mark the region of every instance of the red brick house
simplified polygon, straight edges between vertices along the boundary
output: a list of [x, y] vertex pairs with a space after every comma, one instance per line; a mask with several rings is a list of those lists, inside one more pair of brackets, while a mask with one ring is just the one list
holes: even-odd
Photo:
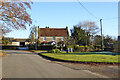
[[53, 41], [57, 43], [64, 42], [65, 42], [69, 35], [68, 28], [69, 27], [63, 28], [48, 28], [50, 27], [43, 28], [39, 28], [38, 26], [38, 40], [41, 42], [49, 42]]

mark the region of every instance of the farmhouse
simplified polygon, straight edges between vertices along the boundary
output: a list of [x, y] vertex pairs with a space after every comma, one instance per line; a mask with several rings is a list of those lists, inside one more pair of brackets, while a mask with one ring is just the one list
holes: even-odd
[[53, 42], [57, 43], [55, 44], [64, 43], [65, 45], [65, 42], [67, 39], [69, 35], [68, 28], [69, 27], [63, 28], [48, 28], [50, 27], [43, 28], [39, 28], [38, 26], [38, 41], [41, 43], [45, 43], [50, 42], [48, 43]]

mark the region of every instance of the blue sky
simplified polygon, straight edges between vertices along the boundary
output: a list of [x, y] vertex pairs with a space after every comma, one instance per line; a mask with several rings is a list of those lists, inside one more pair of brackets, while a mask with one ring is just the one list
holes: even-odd
[[[99, 19], [103, 18], [102, 19], [103, 25], [103, 33], [104, 35], [117, 36], [118, 34], [118, 19], [114, 17], [118, 17], [118, 3], [116, 2], [82, 2], [83, 5], [94, 15], [99, 18], [95, 18], [88, 13], [78, 2], [34, 2], [34, 4], [32, 4], [32, 9], [27, 11], [30, 13], [31, 17], [33, 20], [33, 24], [37, 25], [35, 26], [40, 26], [42, 28], [46, 27], [44, 26], [49, 26], [51, 28], [65, 28], [67, 25], [69, 29], [72, 29], [74, 25], [78, 24], [80, 22], [86, 21], [86, 20], [90, 21], [94, 21], [99, 28], [100, 29]], [[30, 32], [29, 31], [30, 26], [27, 26], [27, 30], [21, 31], [23, 30], [15, 30], [10, 33], [6, 35], [7, 37], [22, 38], [28, 38]], [[113, 18], [115, 19], [112, 19]], [[105, 19], [107, 20], [104, 20]]]

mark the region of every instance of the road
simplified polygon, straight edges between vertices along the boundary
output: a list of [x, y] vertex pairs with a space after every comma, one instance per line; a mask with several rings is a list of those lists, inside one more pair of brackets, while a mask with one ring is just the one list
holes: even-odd
[[52, 62], [48, 60], [44, 59], [38, 55], [37, 54], [33, 54], [29, 52], [25, 51], [14, 51], [10, 50], [12, 51], [4, 51], [8, 54], [2, 58], [2, 77], [5, 78], [108, 78], [108, 76], [102, 75], [97, 73], [91, 72], [90, 70], [78, 69], [80, 70], [70, 68], [56, 63], [54, 62]]

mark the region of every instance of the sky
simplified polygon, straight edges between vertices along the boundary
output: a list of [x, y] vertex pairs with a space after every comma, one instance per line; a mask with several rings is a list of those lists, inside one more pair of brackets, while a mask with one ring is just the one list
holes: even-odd
[[[32, 7], [32, 9], [30, 10], [28, 10], [28, 12], [33, 20], [33, 25], [39, 26], [41, 28], [46, 28], [44, 27], [49, 26], [51, 28], [66, 28], [67, 25], [69, 30], [73, 28], [73, 26], [79, 24], [79, 22], [88, 21], [94, 21], [100, 30], [100, 19], [104, 19], [102, 21], [103, 31], [103, 35], [111, 35], [109, 36], [117, 37], [118, 35], [118, 2], [81, 2], [93, 15], [97, 17], [98, 18], [96, 18], [92, 16], [77, 2], [35, 2], [31, 5]], [[30, 33], [30, 28], [29, 26], [25, 26], [27, 27], [27, 30], [14, 30], [6, 35], [6, 37], [23, 38], [28, 38]], [[98, 34], [100, 34], [99, 32]]]

